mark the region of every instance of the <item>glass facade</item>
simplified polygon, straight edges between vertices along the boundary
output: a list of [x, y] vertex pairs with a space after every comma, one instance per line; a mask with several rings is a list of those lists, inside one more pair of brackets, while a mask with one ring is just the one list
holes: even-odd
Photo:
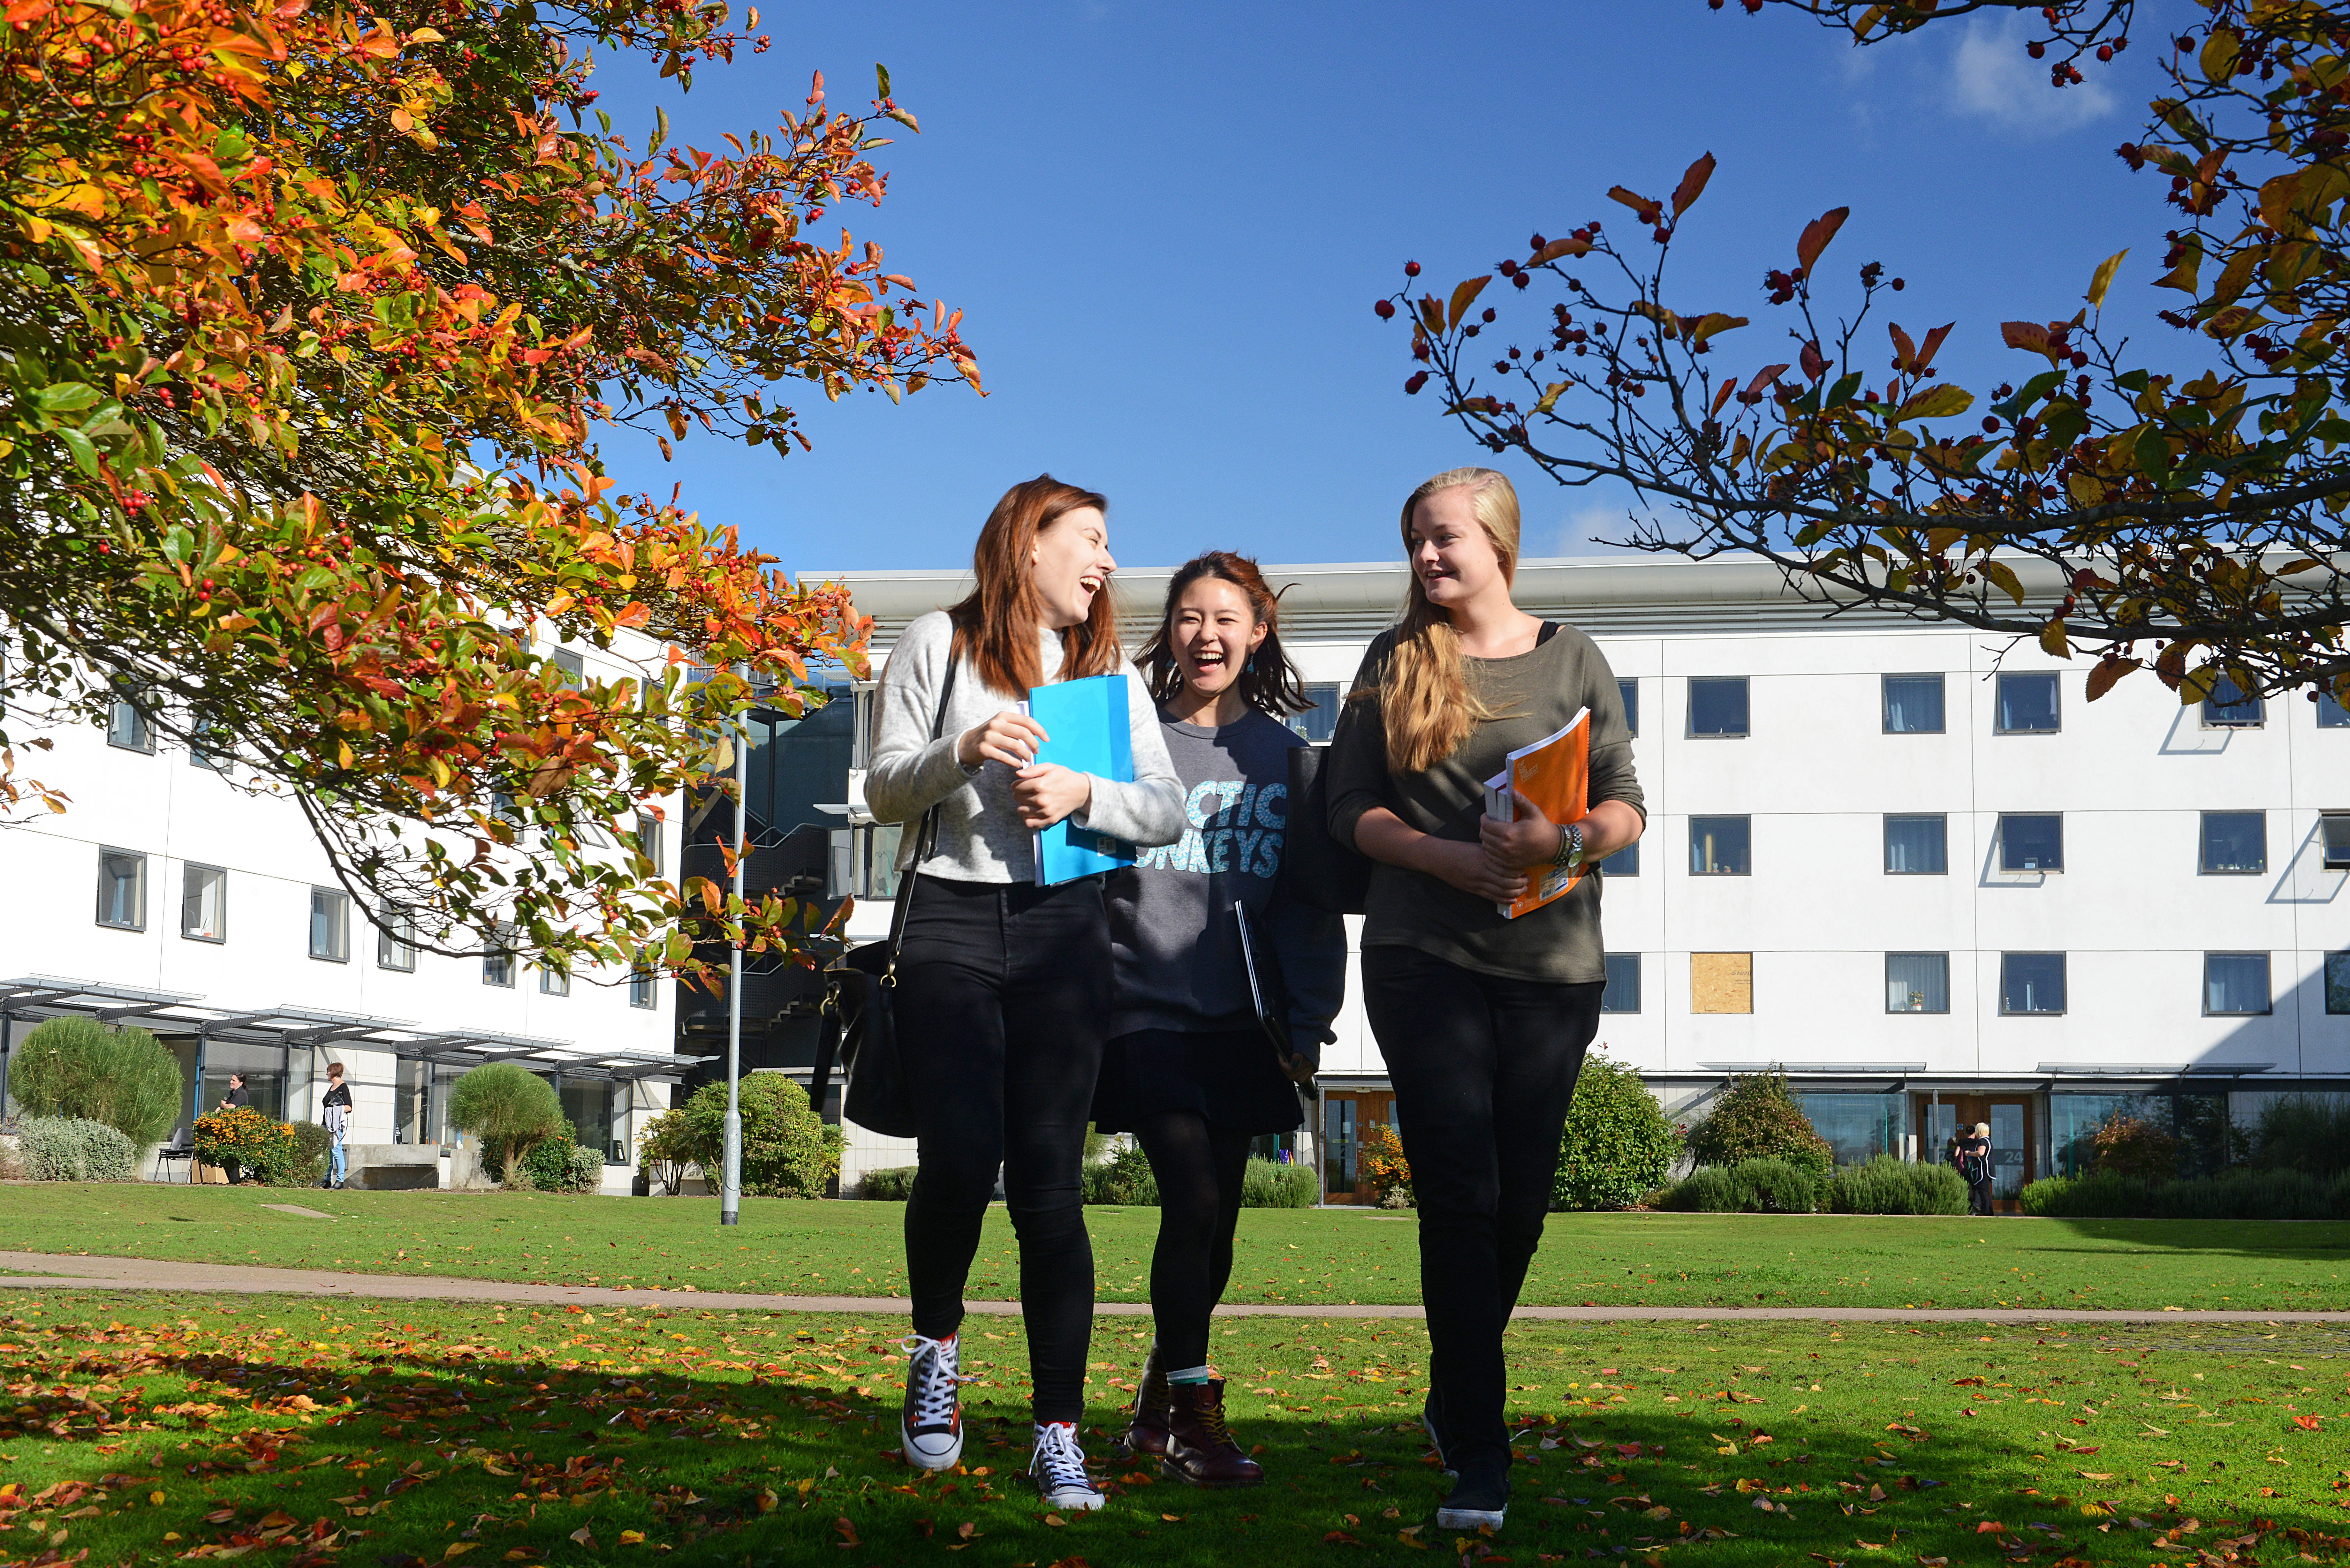
[[1884, 819], [1884, 871], [1888, 875], [1947, 875], [1947, 818], [1939, 815], [1887, 815]]
[[2179, 1140], [2178, 1176], [2209, 1175], [2231, 1164], [2241, 1135], [2232, 1129], [2226, 1094], [2137, 1094], [2057, 1093], [2050, 1095], [2051, 1138], [2058, 1175], [2077, 1176], [2090, 1172], [2095, 1166], [2095, 1133], [2099, 1127], [2116, 1114], [2142, 1118]]
[[1819, 1135], [1830, 1144], [1837, 1166], [1859, 1164], [1882, 1154], [1901, 1155], [1904, 1148], [1905, 1096], [1896, 1094], [1830, 1093], [1797, 1093], [1795, 1102]]
[[1883, 677], [1883, 729], [1886, 733], [1939, 733], [1945, 732], [1944, 678], [1939, 673], [1921, 675], [1887, 675]]
[[1690, 734], [1694, 737], [1742, 737], [1749, 733], [1749, 684], [1744, 677], [1727, 678], [1691, 678], [1689, 681]]
[[625, 1163], [626, 1152], [613, 1153], [619, 1140], [626, 1137], [625, 1113], [629, 1085], [624, 1083], [568, 1077], [557, 1075], [556, 1080], [564, 1116], [572, 1124], [577, 1143], [603, 1151], [608, 1163]]

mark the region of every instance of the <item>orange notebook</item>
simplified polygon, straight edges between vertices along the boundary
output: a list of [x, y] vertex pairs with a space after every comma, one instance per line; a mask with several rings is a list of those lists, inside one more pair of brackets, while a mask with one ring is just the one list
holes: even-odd
[[[1504, 771], [1485, 782], [1486, 815], [1501, 821], [1520, 820], [1523, 811], [1510, 793], [1512, 789], [1535, 805], [1545, 819], [1561, 825], [1578, 822], [1587, 812], [1589, 709], [1580, 710], [1561, 730], [1541, 741], [1509, 753]], [[1544, 867], [1529, 874], [1529, 888], [1513, 901], [1495, 905], [1505, 918], [1516, 919], [1563, 896], [1579, 881], [1586, 866], [1580, 865], [1570, 870]]]

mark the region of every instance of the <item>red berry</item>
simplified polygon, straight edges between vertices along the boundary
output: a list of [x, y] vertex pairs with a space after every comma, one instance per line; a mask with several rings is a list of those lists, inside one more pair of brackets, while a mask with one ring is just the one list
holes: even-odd
[[1394, 316], [1396, 307], [1390, 299], [1381, 298], [1375, 302], [1374, 310], [1381, 319], [1388, 319]]
[[1420, 275], [1421, 267], [1416, 261], [1408, 261], [1405, 265], [1405, 270], [1407, 276], [1416, 277]]
[[1429, 379], [1429, 372], [1422, 370], [1414, 373], [1404, 384], [1404, 389], [1408, 395], [1419, 393]]

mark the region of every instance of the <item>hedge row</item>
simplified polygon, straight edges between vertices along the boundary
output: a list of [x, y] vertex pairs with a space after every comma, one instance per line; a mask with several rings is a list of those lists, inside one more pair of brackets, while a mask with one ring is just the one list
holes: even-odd
[[2038, 1180], [2022, 1189], [2020, 1204], [2026, 1214], [2047, 1217], [2250, 1220], [2350, 1220], [2350, 1175], [2325, 1178], [2293, 1169], [2238, 1169], [2206, 1178], [2165, 1179], [2134, 1178], [2108, 1172]]
[[1796, 1163], [1778, 1158], [1751, 1158], [1728, 1166], [1703, 1167], [1660, 1195], [1655, 1206], [1670, 1210], [1714, 1212], [1811, 1212], [1825, 1210], [1847, 1213], [1916, 1214], [1960, 1214], [1968, 1210], [1965, 1182], [1949, 1167], [1913, 1163], [1883, 1154], [1864, 1164], [1846, 1167], [1825, 1178]]

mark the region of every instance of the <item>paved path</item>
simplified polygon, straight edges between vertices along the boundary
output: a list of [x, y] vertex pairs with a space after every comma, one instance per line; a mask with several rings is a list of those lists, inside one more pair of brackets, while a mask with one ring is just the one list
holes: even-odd
[[[305, 1295], [348, 1298], [835, 1313], [908, 1316], [911, 1303], [903, 1298], [686, 1291], [639, 1291], [432, 1276], [376, 1274], [67, 1254], [0, 1251], [0, 1289], [120, 1289]], [[1850, 1307], [1520, 1306], [1520, 1320], [1587, 1322], [1662, 1321], [1708, 1324], [1762, 1320], [2003, 1324], [2237, 1323], [2350, 1324], [2350, 1312], [2140, 1311], [1904, 1309]], [[1419, 1304], [1282, 1304], [1220, 1305], [1217, 1314], [1323, 1318], [1420, 1318], [1425, 1314]], [[1098, 1303], [1096, 1311], [1107, 1316], [1148, 1316], [1145, 1303]], [[972, 1302], [968, 1310], [983, 1314], [1018, 1315], [1018, 1302]]]

